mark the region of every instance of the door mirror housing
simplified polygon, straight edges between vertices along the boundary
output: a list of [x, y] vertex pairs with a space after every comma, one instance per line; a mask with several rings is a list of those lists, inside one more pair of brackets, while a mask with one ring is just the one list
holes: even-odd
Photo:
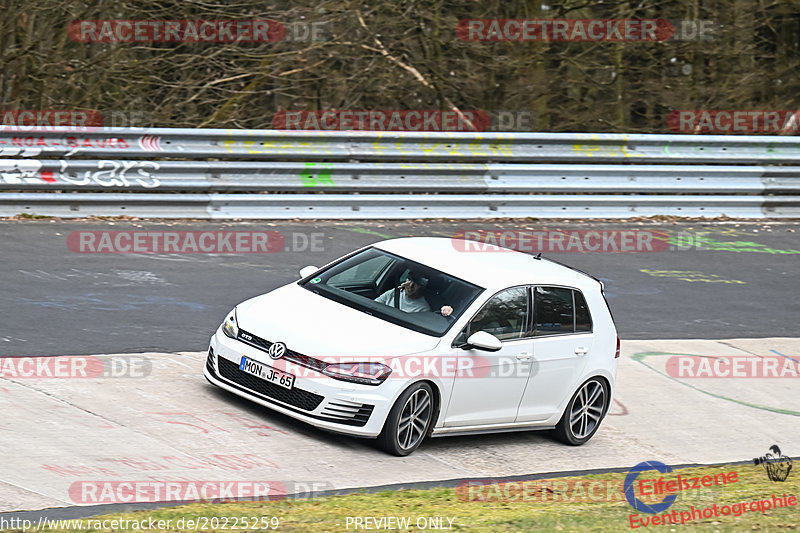
[[299, 273], [301, 278], [305, 278], [311, 275], [317, 271], [319, 267], [313, 266], [307, 266], [303, 268], [299, 271]]
[[468, 349], [473, 348], [493, 352], [500, 350], [502, 347], [501, 341], [493, 335], [484, 331], [472, 333], [467, 340], [467, 345], [463, 348]]

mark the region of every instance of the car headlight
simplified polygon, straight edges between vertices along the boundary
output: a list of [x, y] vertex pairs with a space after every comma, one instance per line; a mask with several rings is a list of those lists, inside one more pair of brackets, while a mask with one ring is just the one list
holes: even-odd
[[380, 385], [392, 372], [391, 368], [380, 363], [366, 362], [340, 363], [327, 365], [322, 371], [322, 373], [335, 379], [370, 385]]
[[222, 329], [224, 334], [230, 338], [235, 339], [238, 337], [238, 333], [239, 331], [236, 311], [235, 307], [228, 315], [224, 321], [222, 325]]

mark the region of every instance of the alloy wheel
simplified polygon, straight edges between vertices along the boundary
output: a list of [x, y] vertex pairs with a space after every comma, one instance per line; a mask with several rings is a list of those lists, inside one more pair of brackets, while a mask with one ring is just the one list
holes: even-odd
[[413, 393], [407, 400], [403, 407], [398, 421], [397, 432], [398, 444], [404, 449], [414, 448], [424, 437], [432, 414], [432, 399], [428, 390], [424, 388], [420, 388]]
[[605, 406], [605, 390], [601, 383], [595, 380], [585, 383], [576, 396], [570, 411], [569, 424], [570, 429], [573, 435], [577, 439], [582, 439], [592, 434], [596, 427], [601, 421], [603, 417]]

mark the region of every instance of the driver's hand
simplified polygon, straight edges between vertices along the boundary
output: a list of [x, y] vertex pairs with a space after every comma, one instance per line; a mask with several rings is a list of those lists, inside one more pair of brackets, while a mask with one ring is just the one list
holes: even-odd
[[440, 313], [444, 316], [446, 317], [451, 315], [453, 311], [453, 307], [449, 306], [446, 305], [441, 308]]

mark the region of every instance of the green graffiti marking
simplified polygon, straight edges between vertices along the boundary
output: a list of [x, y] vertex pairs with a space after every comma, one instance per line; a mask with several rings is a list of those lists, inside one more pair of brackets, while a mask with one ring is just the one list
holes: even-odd
[[645, 362], [646, 357], [673, 356], [681, 356], [704, 357], [714, 358], [711, 356], [706, 356], [695, 354], [660, 352], [640, 352], [632, 356], [633, 360], [640, 363], [659, 374], [675, 382], [710, 396], [748, 407], [780, 414], [784, 414], [794, 416], [800, 416], [800, 412], [785, 409], [775, 408], [739, 400], [704, 390], [691, 384], [671, 376], [657, 369]]
[[767, 253], [776, 254], [800, 254], [800, 250], [788, 249], [776, 249], [770, 248], [763, 244], [750, 241], [718, 241], [700, 234], [690, 235], [683, 235], [670, 236], [670, 245], [682, 248], [696, 248], [701, 250], [716, 251], [741, 252]]
[[[331, 171], [329, 170], [333, 168], [333, 163], [314, 163], [309, 162], [304, 163], [305, 169], [299, 176], [304, 187], [314, 187], [322, 185], [336, 186], [331, 177]], [[312, 167], [320, 167], [319, 169], [315, 169]]]
[[766, 149], [767, 154], [769, 155], [770, 159], [780, 159], [781, 155], [780, 151], [777, 147], [782, 147], [781, 145], [771, 144], [767, 144]]
[[395, 236], [383, 234], [375, 231], [363, 228], [357, 227], [351, 228], [345, 228], [346, 230], [359, 233], [373, 235], [381, 237], [386, 239], [390, 239], [395, 238]]

